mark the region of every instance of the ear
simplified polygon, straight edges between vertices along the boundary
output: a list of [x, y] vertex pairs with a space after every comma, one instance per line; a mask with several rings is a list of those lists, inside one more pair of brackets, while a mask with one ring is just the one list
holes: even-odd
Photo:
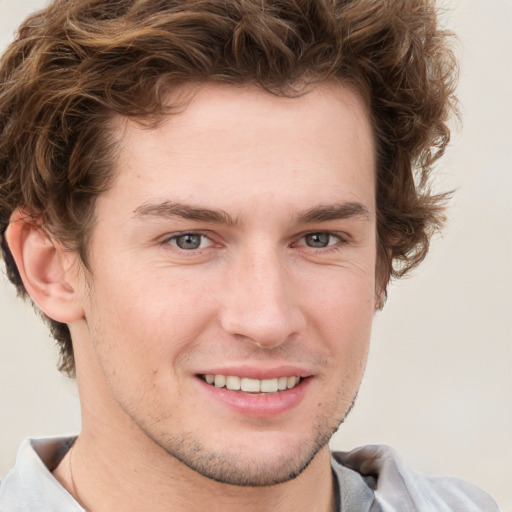
[[78, 283], [76, 273], [73, 268], [78, 256], [64, 249], [61, 243], [52, 239], [44, 228], [41, 218], [17, 209], [11, 216], [10, 223], [5, 234], [7, 244], [11, 252], [24, 285], [27, 292], [34, 302], [49, 318], [62, 323], [70, 323], [79, 319], [84, 315], [76, 288]]

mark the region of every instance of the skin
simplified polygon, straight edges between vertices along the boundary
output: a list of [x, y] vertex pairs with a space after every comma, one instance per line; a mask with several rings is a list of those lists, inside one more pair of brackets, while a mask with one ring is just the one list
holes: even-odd
[[[335, 505], [327, 442], [352, 406], [364, 372], [376, 302], [375, 148], [368, 114], [361, 97], [340, 84], [323, 84], [297, 99], [278, 98], [255, 88], [203, 85], [184, 110], [151, 130], [124, 119], [116, 119], [115, 134], [119, 144], [115, 184], [98, 198], [95, 224], [90, 249], [90, 272], [71, 254], [63, 252], [59, 256], [73, 301], [73, 316], [69, 321], [75, 352], [83, 422], [81, 436], [53, 474], [89, 510], [174, 510], [223, 510], [330, 511]], [[251, 375], [300, 374], [304, 379], [285, 399], [246, 396], [242, 405], [226, 401], [220, 391], [206, 384], [198, 375], [220, 372]]]

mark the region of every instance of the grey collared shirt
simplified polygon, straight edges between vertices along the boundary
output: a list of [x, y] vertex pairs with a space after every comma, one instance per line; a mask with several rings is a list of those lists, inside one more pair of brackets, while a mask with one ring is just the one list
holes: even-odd
[[[348, 452], [337, 452], [332, 454], [331, 465], [338, 486], [340, 512], [499, 512], [497, 505], [487, 494], [476, 487], [461, 480], [443, 477], [427, 477], [407, 467], [394, 451], [386, 446], [367, 446]], [[0, 483], [0, 512], [86, 512], [51, 474], [73, 442], [73, 438], [51, 438], [37, 440], [26, 440], [20, 447], [14, 467]]]

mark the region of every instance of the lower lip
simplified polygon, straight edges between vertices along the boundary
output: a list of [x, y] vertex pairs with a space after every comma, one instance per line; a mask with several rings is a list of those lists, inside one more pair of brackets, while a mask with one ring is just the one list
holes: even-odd
[[303, 399], [312, 379], [313, 378], [309, 377], [304, 379], [294, 388], [274, 393], [263, 394], [247, 393], [239, 391], [233, 391], [226, 388], [218, 388], [208, 384], [198, 377], [197, 380], [203, 389], [211, 397], [225, 405], [236, 413], [255, 418], [268, 418], [281, 415], [295, 408]]

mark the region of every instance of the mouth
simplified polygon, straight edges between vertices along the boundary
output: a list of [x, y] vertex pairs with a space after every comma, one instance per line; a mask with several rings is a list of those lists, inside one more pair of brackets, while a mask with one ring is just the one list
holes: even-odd
[[254, 394], [266, 394], [277, 393], [295, 388], [303, 379], [298, 376], [285, 376], [262, 380], [229, 375], [202, 374], [198, 377], [211, 386], [218, 388], [224, 388], [231, 391], [237, 391]]

